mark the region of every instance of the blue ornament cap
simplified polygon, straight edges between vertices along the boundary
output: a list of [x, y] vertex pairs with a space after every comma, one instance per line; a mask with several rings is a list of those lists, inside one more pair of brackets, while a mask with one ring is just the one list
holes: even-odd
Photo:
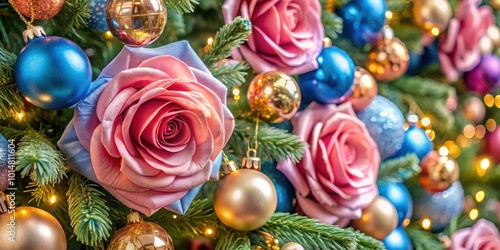
[[382, 241], [387, 250], [413, 250], [413, 247], [411, 243], [411, 240], [408, 235], [405, 231], [404, 228], [399, 227], [394, 230]]
[[414, 208], [413, 219], [418, 220], [428, 218], [431, 222], [431, 228], [432, 232], [442, 232], [450, 222], [453, 217], [461, 213], [464, 201], [464, 191], [461, 183], [457, 181], [445, 191], [434, 193], [429, 193], [420, 188], [413, 193], [414, 201]]
[[393, 204], [396, 209], [398, 216], [398, 227], [402, 226], [405, 220], [411, 218], [413, 211], [413, 203], [411, 195], [407, 188], [401, 183], [386, 183], [388, 184], [379, 185], [378, 187], [379, 195], [387, 199]]
[[395, 158], [403, 156], [407, 154], [413, 153], [417, 155], [421, 161], [433, 148], [433, 144], [423, 129], [413, 126], [412, 125], [405, 133], [403, 142], [401, 148], [392, 158]]
[[401, 147], [404, 139], [405, 131], [403, 127], [405, 119], [403, 115], [396, 105], [391, 101], [384, 97], [377, 95], [367, 108], [357, 113], [357, 117], [365, 123], [371, 136], [377, 144], [380, 154], [382, 159], [386, 159], [394, 155]]
[[362, 47], [368, 43], [372, 43], [376, 39], [386, 20], [385, 15], [387, 8], [386, 0], [352, 0], [337, 11], [337, 13], [343, 20], [343, 30], [342, 35], [352, 41], [355, 46]]
[[298, 79], [303, 101], [306, 103], [313, 101], [323, 104], [339, 103], [349, 95], [354, 81], [355, 64], [349, 55], [343, 50], [335, 46], [325, 47], [317, 58], [318, 69], [299, 75]]
[[32, 40], [22, 49], [17, 58], [14, 69], [15, 73], [15, 80], [22, 95], [31, 103], [41, 108], [52, 110], [66, 108], [76, 103], [85, 97], [90, 85], [92, 78], [92, 72], [90, 62], [84, 51], [72, 41], [61, 37], [51, 36]]
[[91, 0], [89, 10], [90, 8], [90, 16], [87, 20], [89, 27], [95, 30], [102, 32], [109, 31], [108, 26], [106, 22], [106, 10], [107, 0]]
[[283, 173], [276, 168], [276, 164], [268, 162], [262, 162], [261, 172], [267, 175], [272, 181], [276, 189], [278, 198], [278, 203], [275, 212], [291, 213], [295, 211], [296, 199], [295, 194], [295, 190], [290, 182]]

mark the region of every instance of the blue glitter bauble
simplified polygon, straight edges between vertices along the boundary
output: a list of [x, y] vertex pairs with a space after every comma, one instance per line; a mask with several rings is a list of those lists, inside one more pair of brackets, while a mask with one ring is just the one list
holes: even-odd
[[352, 0], [337, 11], [337, 13], [343, 20], [343, 29], [342, 36], [346, 37], [352, 41], [354, 45], [361, 47], [369, 43], [374, 42], [385, 22], [385, 14], [387, 10], [386, 0]]
[[394, 230], [382, 241], [385, 246], [387, 250], [413, 250], [413, 246], [412, 245], [411, 240], [405, 231], [404, 228], [399, 227]]
[[414, 208], [413, 219], [418, 220], [425, 218], [431, 219], [431, 230], [434, 232], [442, 232], [454, 216], [461, 213], [464, 201], [464, 191], [460, 182], [457, 181], [445, 191], [431, 194], [421, 190], [419, 190], [413, 194], [414, 202]]
[[271, 179], [275, 186], [278, 198], [278, 202], [277, 207], [275, 212], [281, 212], [290, 213], [294, 212], [296, 203], [295, 196], [295, 190], [290, 182], [282, 172], [276, 169], [276, 164], [271, 163], [267, 162], [263, 162], [262, 165], [261, 172], [267, 175]]
[[401, 146], [401, 149], [393, 156], [394, 158], [403, 156], [407, 154], [412, 153], [416, 154], [421, 161], [433, 148], [433, 144], [423, 129], [416, 127], [410, 127], [405, 133], [404, 140]]
[[411, 218], [413, 210], [413, 204], [411, 195], [406, 187], [401, 183], [386, 183], [388, 184], [379, 185], [378, 188], [379, 192], [379, 196], [383, 197], [390, 201], [396, 209], [398, 216], [398, 227], [403, 225], [404, 220]]
[[306, 103], [313, 101], [323, 104], [339, 103], [351, 92], [351, 88], [354, 82], [355, 64], [349, 55], [343, 50], [335, 46], [323, 48], [323, 49], [317, 59], [318, 69], [299, 75], [298, 79], [303, 101]]
[[90, 16], [87, 20], [89, 27], [93, 29], [101, 32], [108, 31], [108, 26], [106, 20], [106, 10], [107, 0], [91, 0], [89, 9], [90, 11]]
[[9, 143], [5, 137], [1, 134], [0, 135], [0, 191], [3, 191], [8, 188], [9, 184], [8, 179], [8, 149]]
[[405, 132], [403, 125], [405, 120], [402, 113], [395, 104], [386, 98], [381, 96], [376, 96], [367, 108], [357, 113], [357, 117], [365, 123], [370, 134], [376, 143], [382, 159], [385, 159], [392, 156], [400, 149], [404, 139]]
[[73, 42], [65, 38], [52, 36], [48, 37], [38, 38], [31, 41], [22, 49], [17, 58], [14, 70], [15, 72], [15, 80], [22, 95], [30, 102], [36, 106], [46, 109], [60, 109], [69, 107], [84, 98], [90, 86], [92, 75], [91, 65], [88, 58], [82, 49]]

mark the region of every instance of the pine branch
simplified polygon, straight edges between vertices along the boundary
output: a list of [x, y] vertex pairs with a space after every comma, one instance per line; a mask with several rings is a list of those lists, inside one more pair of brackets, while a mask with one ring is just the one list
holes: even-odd
[[227, 63], [222, 63], [221, 66], [212, 69], [213, 76], [219, 80], [229, 88], [229, 89], [235, 87], [240, 87], [245, 81], [245, 77], [247, 74], [246, 70], [250, 69], [249, 65], [244, 62], [235, 63], [231, 63], [231, 61], [227, 61]]
[[455, 232], [463, 228], [471, 227], [474, 225], [475, 221], [471, 220], [468, 215], [468, 214], [463, 213], [453, 217], [446, 229], [445, 232], [446, 235], [450, 236]]
[[98, 190], [98, 185], [91, 182], [74, 171], [69, 181], [69, 188], [66, 194], [68, 201], [68, 211], [73, 229], [78, 241], [90, 246], [97, 246], [105, 240], [110, 237], [110, 233], [112, 221], [109, 218], [109, 209], [104, 198], [104, 193]]
[[17, 86], [13, 82], [14, 64], [15, 66], [16, 57], [15, 55], [0, 47], [0, 119], [5, 119], [9, 117], [14, 113], [20, 112], [24, 107], [22, 99], [18, 91]]
[[[171, 9], [167, 9], [167, 24], [165, 27], [162, 37], [166, 36], [167, 41], [161, 44], [169, 43], [178, 40], [178, 37], [186, 34], [186, 27], [183, 15], [182, 14]], [[159, 40], [162, 39], [161, 37]]]
[[23, 178], [29, 174], [30, 174], [30, 179], [40, 186], [48, 184], [57, 184], [66, 176], [65, 172], [66, 168], [64, 162], [62, 154], [57, 150], [54, 144], [42, 135], [34, 131], [30, 131], [27, 135], [24, 136], [18, 146], [18, 151], [16, 152], [17, 162], [16, 170], [20, 172]]
[[[279, 129], [273, 127], [265, 126], [267, 125], [262, 123], [259, 125], [258, 142], [259, 145], [258, 152], [261, 158], [266, 161], [278, 161], [290, 158], [297, 163], [302, 157], [305, 143], [300, 141], [300, 139], [295, 135], [289, 133], [285, 130]], [[228, 143], [234, 155], [246, 155], [247, 146], [246, 139], [254, 136], [255, 123], [249, 122], [245, 120], [236, 120], [236, 124], [235, 129]]]
[[20, 130], [13, 128], [8, 127], [0, 126], [0, 134], [2, 134], [5, 138], [12, 139], [16, 139], [16, 140], [21, 138], [28, 133], [27, 132], [26, 130]]
[[46, 203], [50, 203], [51, 197], [57, 193], [55, 189], [55, 186], [50, 184], [41, 186], [39, 186], [34, 182], [30, 182], [26, 189], [23, 193], [30, 193], [32, 197], [29, 201], [30, 204], [33, 200], [37, 202], [37, 206], [39, 206], [41, 201], [45, 202]]
[[238, 46], [246, 41], [248, 36], [251, 31], [251, 23], [248, 19], [237, 17], [230, 23], [225, 25], [217, 32], [215, 36], [211, 47], [205, 56], [203, 60], [206, 65], [212, 70], [217, 62], [230, 56], [231, 54], [231, 49]]
[[420, 173], [421, 169], [419, 165], [419, 161], [418, 157], [414, 154], [408, 154], [398, 158], [386, 160], [381, 164], [377, 180], [377, 184], [380, 185], [392, 182], [402, 182], [410, 178], [419, 173]]
[[431, 233], [427, 231], [425, 231], [416, 226], [408, 226], [405, 230], [407, 234], [408, 234], [412, 241], [412, 244], [415, 250], [426, 250], [430, 249], [437, 250], [445, 250], [444, 246], [441, 243], [437, 237]]
[[333, 39], [337, 38], [342, 32], [343, 26], [343, 21], [340, 17], [333, 13], [329, 13], [326, 9], [323, 9], [321, 17], [322, 22], [324, 29], [325, 35], [330, 38]]
[[366, 250], [381, 249], [385, 249], [382, 243], [379, 241], [369, 236], [367, 236], [363, 233], [358, 231], [354, 231], [354, 233], [359, 242], [357, 248], [355, 249], [360, 250]]
[[171, 9], [179, 13], [190, 13], [194, 11], [195, 7], [195, 5], [199, 5], [198, 1], [194, 0], [164, 0], [167, 9]]
[[215, 250], [226, 250], [230, 249], [239, 250], [247, 250], [252, 249], [250, 240], [248, 237], [246, 232], [239, 231], [235, 230], [230, 230], [230, 231], [224, 234], [220, 237], [218, 242], [215, 248]]
[[426, 97], [430, 99], [442, 99], [446, 100], [452, 87], [448, 85], [442, 83], [429, 78], [425, 78], [418, 76], [404, 76], [406, 77], [401, 77], [389, 83], [390, 87], [398, 90], [406, 94], [414, 97], [421, 96]]
[[83, 27], [87, 27], [87, 20], [90, 16], [90, 9], [89, 11], [91, 1], [87, 0], [66, 0], [63, 7], [57, 15], [51, 20], [53, 26], [57, 27], [56, 32], [71, 33], [79, 38], [78, 29]]

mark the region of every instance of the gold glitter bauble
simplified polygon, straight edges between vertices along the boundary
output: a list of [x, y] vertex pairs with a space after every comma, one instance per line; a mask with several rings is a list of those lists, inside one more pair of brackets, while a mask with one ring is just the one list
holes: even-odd
[[446, 0], [415, 0], [413, 3], [413, 16], [418, 27], [427, 32], [429, 32], [436, 27], [439, 31], [445, 30], [448, 25], [453, 14], [450, 3]]
[[264, 225], [275, 212], [277, 205], [277, 193], [274, 185], [269, 177], [257, 170], [246, 169], [242, 169], [230, 173], [218, 181], [214, 194], [214, 209], [216, 214], [223, 224], [231, 228], [242, 231], [249, 231], [257, 229]]
[[35, 18], [39, 20], [44, 20], [49, 19], [55, 16], [62, 8], [64, 4], [65, 0], [30, 0], [31, 1], [24, 0], [12, 0], [14, 7], [20, 11], [23, 15], [30, 18], [31, 17], [31, 13], [29, 5], [30, 1], [32, 2]]
[[383, 39], [374, 46], [369, 53], [366, 68], [372, 74], [375, 79], [382, 81], [391, 81], [403, 75], [407, 71], [409, 64], [409, 53], [405, 45], [397, 38], [393, 38], [391, 39]]
[[439, 154], [433, 150], [422, 162], [421, 165], [422, 170], [420, 174], [420, 178], [419, 181], [422, 187], [428, 192], [433, 193], [442, 192], [448, 189], [455, 182], [459, 179], [460, 170], [458, 165], [456, 161], [452, 158], [448, 156], [436, 156]]
[[378, 92], [378, 88], [377, 83], [373, 76], [369, 72], [363, 68], [357, 66], [354, 75], [354, 80], [352, 88], [351, 86], [352, 93], [347, 97], [346, 101], [351, 102], [352, 105], [355, 111], [360, 111], [366, 108], [376, 96]]
[[356, 229], [379, 240], [382, 240], [388, 235], [397, 227], [398, 221], [398, 217], [397, 212], [393, 204], [383, 197], [379, 197], [375, 198], [371, 204], [362, 211], [362, 216], [359, 220], [354, 220], [351, 222], [351, 226]]
[[0, 215], [0, 250], [12, 250], [16, 249], [23, 250], [38, 250], [42, 249], [51, 250], [67, 250], [67, 243], [64, 231], [58, 220], [54, 216], [43, 210], [38, 208], [26, 206], [22, 206], [14, 209], [15, 213], [7, 213]]
[[163, 0], [110, 0], [106, 7], [106, 19], [109, 30], [116, 38], [125, 44], [130, 46], [139, 47], [148, 45], [154, 42], [162, 33], [167, 20], [167, 12]]
[[252, 81], [248, 87], [247, 96], [249, 104], [252, 110], [257, 113], [260, 118], [264, 121], [272, 123], [278, 123], [292, 118], [299, 108], [301, 100], [301, 95], [299, 87], [295, 79], [283, 72], [279, 71], [272, 71], [257, 75]]
[[174, 245], [172, 240], [168, 233], [161, 227], [155, 223], [142, 221], [139, 213], [135, 212], [128, 215], [128, 225], [117, 231], [111, 240], [107, 250], [174, 250]]

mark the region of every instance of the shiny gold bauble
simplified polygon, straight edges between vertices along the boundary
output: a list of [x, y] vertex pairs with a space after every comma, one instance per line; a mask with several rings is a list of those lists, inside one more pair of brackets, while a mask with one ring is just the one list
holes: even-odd
[[369, 53], [366, 68], [377, 80], [384, 81], [391, 81], [403, 75], [407, 71], [409, 64], [409, 53], [405, 45], [397, 38], [390, 39], [383, 39], [374, 46]]
[[496, 10], [500, 10], [500, 0], [490, 0], [490, 4], [493, 9]]
[[351, 225], [352, 227], [362, 232], [379, 240], [382, 240], [388, 235], [397, 227], [398, 221], [398, 217], [397, 212], [393, 204], [383, 197], [378, 196], [368, 207], [362, 210], [362, 216], [360, 219], [351, 221]]
[[418, 27], [427, 32], [429, 32], [436, 27], [439, 31], [443, 31], [448, 25], [453, 13], [450, 3], [446, 0], [415, 0], [413, 6], [413, 15], [416, 23]]
[[142, 221], [139, 214], [136, 212], [129, 215], [128, 220], [129, 220], [129, 224], [117, 231], [111, 240], [107, 250], [174, 250], [174, 245], [172, 239], [164, 229], [155, 223]]
[[354, 80], [352, 88], [351, 86], [352, 93], [347, 97], [346, 101], [351, 102], [352, 105], [355, 111], [360, 111], [366, 108], [376, 96], [378, 92], [378, 88], [377, 83], [375, 79], [368, 71], [363, 68], [357, 66], [354, 75]]
[[285, 244], [281, 247], [281, 250], [304, 250], [304, 247], [298, 243], [294, 242], [289, 242]]
[[495, 47], [500, 47], [500, 28], [495, 25], [491, 25], [487, 30], [487, 34], [486, 35], [492, 42]]
[[67, 244], [66, 237], [62, 227], [56, 218], [47, 212], [38, 208], [26, 206], [23, 206], [15, 208], [15, 213], [8, 214], [8, 213], [0, 215], [0, 250], [38, 250], [42, 249], [47, 250], [67, 250]]
[[242, 231], [249, 231], [257, 229], [264, 225], [274, 213], [277, 206], [277, 193], [273, 182], [264, 174], [256, 170], [242, 169], [231, 173], [219, 180], [214, 193], [214, 209], [216, 214], [223, 224], [231, 228]]
[[64, 4], [65, 0], [29, 0], [31, 1], [23, 0], [12, 0], [13, 6], [21, 12], [25, 16], [31, 18], [31, 12], [29, 2], [31, 2], [33, 6], [34, 13], [35, 19], [42, 20], [49, 19], [55, 16], [62, 8]]
[[274, 237], [270, 234], [266, 232], [261, 232], [261, 234], [258, 240], [258, 241], [263, 242], [265, 243], [265, 247], [259, 246], [252, 246], [252, 249], [255, 250], [280, 250], [280, 244], [279, 240]]
[[137, 47], [149, 45], [155, 41], [162, 33], [167, 20], [167, 12], [163, 0], [109, 0], [106, 9], [106, 19], [109, 30], [113, 35], [115, 37], [126, 45]]
[[474, 123], [479, 123], [483, 121], [485, 117], [486, 113], [486, 108], [484, 103], [480, 98], [473, 96], [468, 98], [463, 102], [462, 113], [466, 119], [467, 118], [470, 121]]
[[488, 55], [492, 53], [495, 47], [493, 41], [486, 35], [482, 37], [479, 42], [479, 49], [482, 55]]
[[[421, 164], [422, 172], [421, 170], [419, 181], [423, 189], [428, 192], [433, 193], [442, 192], [446, 190], [455, 182], [459, 179], [460, 170], [458, 165], [456, 161], [452, 158], [448, 156], [440, 156], [430, 160], [424, 159]], [[433, 151], [426, 157], [434, 157], [430, 155], [431, 154], [437, 154], [437, 152]]]
[[271, 72], [262, 73], [258, 75], [253, 79], [248, 88], [247, 95], [248, 101], [252, 111], [256, 112], [261, 119], [267, 122], [276, 123], [291, 119], [298, 109], [301, 101], [301, 93], [298, 85], [294, 78], [281, 71], [269, 71]]

